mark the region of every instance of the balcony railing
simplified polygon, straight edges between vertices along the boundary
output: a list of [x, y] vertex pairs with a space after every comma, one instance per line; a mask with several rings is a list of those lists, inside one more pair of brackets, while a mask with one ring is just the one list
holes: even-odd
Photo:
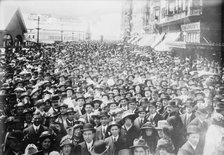
[[164, 24], [165, 23], [174, 21], [190, 16], [194, 16], [201, 15], [202, 13], [202, 7], [200, 6], [196, 7], [190, 7], [189, 10], [179, 10], [172, 13], [169, 13], [168, 16], [167, 14], [165, 18], [161, 18], [160, 20], [160, 24]]

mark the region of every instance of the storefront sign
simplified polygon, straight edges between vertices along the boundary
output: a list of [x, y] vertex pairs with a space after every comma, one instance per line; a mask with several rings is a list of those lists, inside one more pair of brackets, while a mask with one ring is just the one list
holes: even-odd
[[195, 22], [197, 23], [193, 23], [182, 25], [181, 26], [182, 31], [191, 31], [200, 30], [200, 26], [201, 26], [200, 22]]

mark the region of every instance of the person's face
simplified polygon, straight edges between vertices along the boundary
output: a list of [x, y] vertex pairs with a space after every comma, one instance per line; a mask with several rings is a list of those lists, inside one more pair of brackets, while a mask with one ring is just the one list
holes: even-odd
[[120, 131], [121, 130], [117, 127], [119, 126], [112, 126], [110, 130], [111, 134], [114, 136], [118, 136]]
[[34, 115], [33, 121], [34, 125], [38, 126], [39, 125], [41, 124], [41, 116], [40, 115], [36, 115], [35, 117]]
[[75, 136], [79, 136], [81, 133], [81, 129], [79, 128], [77, 128], [73, 131]]
[[186, 95], [188, 94], [188, 90], [185, 88], [184, 87], [181, 91], [181, 94]]
[[151, 129], [146, 129], [145, 132], [146, 136], [151, 136], [153, 132], [153, 130]]
[[114, 95], [119, 95], [119, 91], [116, 89], [113, 90]]
[[132, 102], [130, 103], [129, 104], [129, 109], [134, 110], [136, 107], [136, 103]]
[[192, 113], [192, 112], [194, 108], [191, 106], [187, 106], [186, 109], [186, 113]]
[[199, 138], [200, 138], [199, 134], [195, 134], [197, 133], [193, 134], [190, 134], [188, 139], [193, 145], [197, 146], [198, 142], [199, 142]]
[[60, 107], [60, 111], [62, 115], [63, 114], [65, 113], [67, 108], [65, 107]]
[[84, 103], [84, 99], [80, 99], [77, 101], [80, 108], [81, 107], [83, 106], [85, 102]]
[[110, 106], [110, 110], [115, 110], [117, 107], [117, 105], [115, 104], [111, 104]]
[[72, 147], [71, 149], [71, 145], [65, 145], [62, 147], [62, 151], [63, 155], [70, 155]]
[[202, 109], [207, 107], [209, 105], [205, 102], [200, 100], [198, 102], [197, 100], [197, 105], [199, 109]]
[[91, 113], [93, 108], [92, 106], [88, 104], [88, 105], [85, 106], [85, 109], [87, 113]]
[[160, 151], [159, 149], [159, 155], [169, 155], [169, 154], [165, 149], [161, 149]]
[[32, 120], [32, 115], [30, 113], [26, 113], [25, 118], [26, 122], [31, 122]]
[[147, 97], [147, 98], [151, 96], [151, 91], [145, 91], [145, 97]]
[[146, 150], [142, 147], [136, 147], [134, 150], [134, 155], [146, 155]]
[[21, 149], [22, 145], [21, 141], [20, 141], [16, 139], [12, 139], [11, 141], [10, 139], [9, 145], [10, 149], [15, 150], [13, 151], [19, 152]]
[[89, 143], [93, 140], [95, 133], [94, 135], [93, 131], [84, 131], [83, 133], [83, 137], [86, 142]]
[[156, 111], [156, 107], [154, 106], [150, 106], [149, 110], [150, 114], [154, 114]]
[[61, 131], [61, 127], [60, 124], [56, 124], [54, 125], [57, 131], [60, 132]]
[[94, 123], [97, 125], [101, 124], [100, 123], [100, 119], [96, 117], [94, 119]]
[[69, 120], [73, 120], [75, 116], [75, 113], [73, 112], [71, 112], [67, 114], [68, 121]]
[[146, 115], [146, 113], [144, 112], [140, 112], [139, 115], [140, 118], [144, 118]]
[[47, 111], [51, 108], [51, 104], [48, 100], [45, 104], [45, 108], [44, 106], [45, 111]]
[[17, 114], [22, 114], [22, 113], [24, 109], [24, 107], [22, 106], [20, 107], [18, 107], [17, 110]]
[[100, 121], [102, 125], [106, 125], [108, 122], [108, 118], [106, 117], [102, 117], [101, 116]]
[[164, 137], [164, 133], [163, 133], [162, 129], [158, 129], [160, 130], [157, 130], [159, 137], [160, 138]]
[[45, 138], [47, 139], [43, 140], [42, 144], [42, 148], [45, 150], [49, 149], [51, 145], [51, 140], [49, 138]]
[[67, 96], [70, 97], [74, 94], [73, 93], [72, 90], [67, 90]]
[[126, 118], [125, 121], [125, 123], [123, 123], [127, 126], [131, 126], [133, 124], [131, 119], [130, 118]]

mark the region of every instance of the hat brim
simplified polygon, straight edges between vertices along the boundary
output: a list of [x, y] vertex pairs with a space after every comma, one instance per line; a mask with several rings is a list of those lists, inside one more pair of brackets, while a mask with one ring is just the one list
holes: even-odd
[[149, 147], [144, 145], [138, 145], [134, 146], [131, 146], [130, 149], [133, 149], [139, 147], [143, 147], [145, 149], [149, 149]]
[[92, 128], [85, 128], [87, 129], [82, 129], [81, 132], [90, 131], [96, 132], [96, 129]]

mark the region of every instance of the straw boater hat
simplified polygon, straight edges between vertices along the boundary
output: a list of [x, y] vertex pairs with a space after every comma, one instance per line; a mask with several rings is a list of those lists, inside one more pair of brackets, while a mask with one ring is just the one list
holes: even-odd
[[38, 152], [38, 151], [37, 147], [33, 144], [28, 144], [25, 150], [25, 153], [22, 155], [32, 155]]

